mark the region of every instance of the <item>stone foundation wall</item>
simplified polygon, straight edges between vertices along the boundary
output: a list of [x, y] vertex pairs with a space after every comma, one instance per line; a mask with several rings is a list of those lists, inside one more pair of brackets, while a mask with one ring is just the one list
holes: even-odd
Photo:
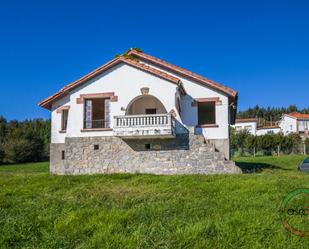
[[66, 173], [64, 171], [65, 167], [64, 166], [65, 161], [63, 160], [62, 159], [62, 151], [65, 151], [65, 144], [61, 143], [51, 143], [50, 146], [50, 172], [56, 174], [62, 174]]
[[[187, 134], [179, 134], [175, 139], [131, 139], [125, 140], [115, 137], [88, 137], [66, 138], [65, 144], [52, 144], [51, 149], [51, 172], [57, 174], [84, 174], [107, 173], [122, 173], [120, 172], [135, 173], [170, 174], [210, 174], [233, 173], [241, 173], [241, 170], [231, 161], [226, 161], [223, 153], [215, 151], [214, 146], [210, 144], [205, 144], [204, 139], [201, 135]], [[65, 159], [61, 161], [61, 152], [64, 147], [65, 153]]]
[[217, 150], [223, 153], [226, 159], [230, 160], [230, 150], [229, 139], [213, 139], [209, 140], [211, 144], [213, 144]]

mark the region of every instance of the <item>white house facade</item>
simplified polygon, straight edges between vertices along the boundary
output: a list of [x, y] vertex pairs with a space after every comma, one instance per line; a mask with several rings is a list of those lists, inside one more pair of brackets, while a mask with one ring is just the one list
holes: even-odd
[[258, 120], [257, 118], [248, 118], [244, 119], [236, 119], [235, 125], [232, 126], [236, 129], [237, 132], [244, 130], [246, 130], [251, 133], [250, 134], [254, 135], [258, 135], [256, 134], [257, 130], [257, 126]]
[[235, 125], [231, 125], [238, 131], [247, 130], [253, 135], [260, 136], [262, 135], [283, 133], [283, 135], [287, 135], [291, 133], [298, 133], [301, 137], [306, 138], [304, 137], [309, 137], [309, 114], [303, 114], [296, 112], [291, 113], [282, 115], [281, 120], [275, 124], [277, 125], [262, 126], [258, 126], [258, 119], [256, 118], [236, 119]]
[[284, 114], [279, 122], [279, 125], [283, 134], [287, 135], [291, 133], [297, 133], [303, 137], [308, 136], [309, 124], [309, 114], [303, 114], [296, 112], [292, 112], [294, 113]]
[[93, 173], [134, 172], [159, 174], [216, 173], [237, 173], [241, 171], [229, 160], [229, 125], [234, 123], [235, 119], [237, 103], [237, 92], [229, 88], [149, 55], [133, 48], [129, 52], [112, 60], [76, 81], [66, 86], [56, 93], [42, 101], [39, 105], [51, 111], [51, 124], [50, 169], [53, 174], [89, 174]]

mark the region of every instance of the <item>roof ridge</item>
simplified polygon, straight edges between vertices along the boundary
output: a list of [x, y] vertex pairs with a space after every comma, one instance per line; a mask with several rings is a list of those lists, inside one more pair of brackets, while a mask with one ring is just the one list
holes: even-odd
[[162, 67], [166, 67], [170, 70], [175, 72], [175, 71], [183, 75], [193, 78], [198, 81], [201, 81], [209, 86], [214, 88], [234, 97], [238, 94], [237, 93], [236, 91], [228, 87], [209, 79], [205, 77], [192, 72], [183, 68], [170, 63], [158, 58], [151, 55], [149, 55], [143, 52], [137, 51], [136, 49], [132, 49], [127, 53], [130, 55], [134, 55], [138, 57], [142, 57], [143, 59], [148, 60], [147, 59], [162, 66]]

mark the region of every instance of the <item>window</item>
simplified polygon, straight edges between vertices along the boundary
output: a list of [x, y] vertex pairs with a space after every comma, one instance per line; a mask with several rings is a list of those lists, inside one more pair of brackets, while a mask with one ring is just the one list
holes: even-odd
[[61, 152], [61, 159], [64, 160], [65, 160], [65, 151], [63, 149]]
[[198, 102], [198, 125], [211, 124], [216, 124], [215, 111], [215, 102]]
[[61, 126], [61, 130], [64, 131], [68, 130], [67, 129], [68, 117], [68, 110], [62, 110]]
[[94, 145], [94, 150], [99, 150], [99, 145], [97, 144]]
[[150, 150], [151, 148], [151, 146], [148, 142], [146, 145], [145, 143], [145, 148], [146, 150]]
[[156, 109], [154, 108], [146, 108], [145, 111], [146, 114], [156, 114]]
[[87, 99], [85, 100], [84, 109], [84, 128], [86, 129], [99, 128], [109, 128], [109, 103], [110, 99], [102, 98], [96, 98], [94, 99]]
[[245, 126], [244, 129], [248, 131], [252, 131], [252, 126]]
[[236, 128], [236, 131], [241, 131], [243, 129], [241, 128], [243, 127], [239, 126], [234, 127]]

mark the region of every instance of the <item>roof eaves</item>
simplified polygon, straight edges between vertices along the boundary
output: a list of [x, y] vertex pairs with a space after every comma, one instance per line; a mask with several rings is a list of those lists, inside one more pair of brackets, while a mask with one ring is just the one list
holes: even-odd
[[179, 86], [181, 85], [180, 79], [159, 70], [143, 64], [135, 60], [129, 59], [122, 56], [119, 56], [101, 66], [94, 70], [77, 80], [67, 85], [54, 94], [40, 102], [39, 105], [40, 106], [49, 110], [50, 110], [53, 102], [67, 95], [70, 91], [86, 82], [87, 81], [106, 71], [116, 65], [122, 62], [123, 63], [127, 64], [156, 76], [162, 78], [175, 84]]

